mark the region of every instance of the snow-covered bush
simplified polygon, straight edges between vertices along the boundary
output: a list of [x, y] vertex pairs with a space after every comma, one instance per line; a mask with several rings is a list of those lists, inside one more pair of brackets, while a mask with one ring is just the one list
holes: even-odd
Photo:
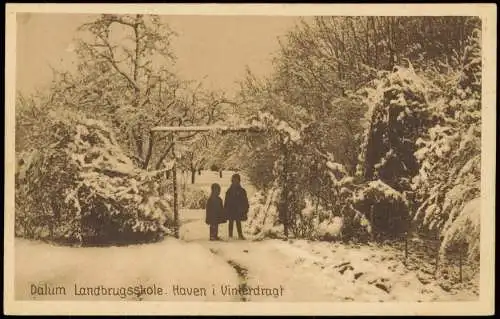
[[[320, 207], [316, 206], [313, 206], [312, 200], [308, 198], [304, 198], [301, 207], [303, 207], [300, 211], [292, 213], [293, 218], [291, 224], [291, 229], [296, 238], [313, 238], [316, 231], [319, 223], [318, 215]], [[301, 208], [296, 206], [296, 210]]]
[[[275, 180], [274, 185], [267, 193], [259, 193], [251, 200], [248, 227], [250, 233], [264, 237], [276, 237], [283, 233], [285, 219], [283, 214], [287, 211], [289, 229], [294, 238], [301, 238], [327, 240], [365, 240], [369, 238], [371, 230], [366, 218], [362, 213], [353, 208], [352, 203], [354, 185], [353, 178], [348, 175], [343, 165], [324, 159], [322, 161], [321, 184], [319, 188], [307, 188], [301, 183], [306, 177], [300, 174], [299, 167], [294, 168], [295, 165], [302, 165], [302, 174], [306, 173], [307, 164], [300, 161], [288, 163], [288, 167], [291, 171], [289, 176], [278, 175], [284, 167], [284, 163], [277, 161], [275, 166], [276, 172], [279, 177]], [[298, 159], [303, 158], [295, 155], [291, 159]], [[288, 192], [288, 197], [283, 196], [284, 191]]]
[[148, 172], [136, 168], [119, 146], [113, 133], [102, 122], [88, 119], [80, 115], [68, 112], [51, 113], [50, 122], [51, 131], [47, 132], [47, 144], [22, 158], [16, 176], [16, 234], [20, 236], [61, 242], [87, 244], [133, 243], [156, 240], [169, 233], [169, 228], [173, 224], [170, 217], [171, 209], [165, 196], [159, 196], [170, 186], [163, 184], [155, 172]]
[[480, 214], [481, 210], [480, 203], [480, 198], [476, 198], [465, 205], [461, 213], [451, 225], [443, 232], [443, 239], [440, 251], [443, 256], [445, 256], [462, 254], [471, 262], [479, 263], [480, 255]]
[[342, 231], [344, 224], [342, 217], [335, 217], [332, 219], [326, 219], [317, 225], [316, 237], [321, 240], [337, 240], [342, 239]]
[[277, 238], [283, 236], [283, 225], [279, 222], [278, 203], [281, 190], [276, 185], [266, 193], [262, 192], [258, 192], [249, 200], [250, 207], [248, 215], [248, 221], [244, 224], [247, 232], [255, 236], [259, 239], [268, 238]]
[[357, 171], [358, 175], [369, 181], [379, 179], [399, 191], [410, 190], [409, 181], [418, 171], [419, 166], [414, 154], [417, 149], [415, 142], [426, 130], [432, 123], [432, 119], [429, 115], [429, 97], [432, 92], [432, 85], [416, 74], [412, 68], [397, 67], [394, 72], [381, 72], [378, 79], [374, 83], [373, 87], [368, 87], [360, 94], [365, 94], [364, 102], [369, 107], [365, 119], [365, 129]]
[[357, 190], [353, 199], [353, 205], [355, 209], [363, 213], [369, 221], [372, 233], [377, 237], [386, 238], [397, 238], [407, 231], [409, 224], [409, 207], [408, 202], [404, 195], [380, 180], [367, 182], [362, 188]]
[[443, 240], [441, 250], [445, 254], [453, 249], [448, 248], [467, 243], [467, 255], [475, 261], [478, 253], [477, 247], [479, 240], [479, 209], [465, 209], [466, 204], [480, 197], [481, 170], [481, 62], [480, 31], [476, 30], [464, 50], [447, 65], [448, 72], [444, 75], [437, 72], [429, 74], [441, 91], [441, 97], [429, 105], [434, 118], [438, 119], [437, 124], [429, 129], [417, 142], [419, 148], [415, 154], [421, 168], [412, 183], [419, 205], [414, 217], [415, 222], [423, 228], [440, 232]]
[[209, 196], [205, 191], [201, 189], [191, 188], [186, 188], [182, 193], [182, 207], [192, 209], [205, 209], [205, 206]]
[[[275, 207], [277, 214], [274, 218], [272, 224], [267, 225], [265, 229], [271, 229], [279, 224], [282, 230], [287, 222], [289, 232], [296, 238], [317, 238], [326, 240], [341, 239], [351, 239], [363, 237], [367, 234], [367, 225], [360, 225], [363, 215], [355, 210], [352, 206], [352, 194], [354, 186], [354, 179], [343, 165], [335, 161], [331, 153], [322, 153], [323, 145], [317, 145], [319, 131], [313, 127], [304, 127], [297, 131], [282, 121], [278, 121], [273, 117], [267, 114], [260, 114], [260, 122], [253, 123], [264, 123], [271, 132], [282, 137], [273, 141], [273, 148], [275, 157], [271, 173], [274, 179], [273, 186], [268, 188], [270, 193], [275, 193]], [[260, 232], [264, 216], [268, 216], [268, 208], [262, 209], [263, 203], [257, 204], [258, 208], [254, 208], [254, 213], [250, 213], [249, 219], [256, 218], [255, 226], [251, 231]], [[270, 196], [265, 197], [269, 200]]]
[[325, 208], [319, 210], [319, 224], [317, 227], [316, 237], [323, 239], [336, 239], [360, 241], [365, 241], [370, 237], [371, 231], [371, 227], [364, 214], [356, 209], [353, 202], [355, 191], [359, 186], [355, 184], [354, 178], [350, 176], [344, 166], [330, 159], [325, 162], [325, 173], [329, 178], [325, 185], [327, 187], [324, 191], [326, 200], [323, 203]]
[[422, 164], [419, 174], [413, 179], [413, 186], [421, 203], [414, 217], [416, 221], [426, 227], [439, 230], [448, 228], [458, 216], [465, 204], [480, 195], [480, 128], [472, 125], [469, 130], [464, 132], [454, 128], [437, 126], [429, 130], [429, 139], [421, 142], [421, 149], [416, 153]]

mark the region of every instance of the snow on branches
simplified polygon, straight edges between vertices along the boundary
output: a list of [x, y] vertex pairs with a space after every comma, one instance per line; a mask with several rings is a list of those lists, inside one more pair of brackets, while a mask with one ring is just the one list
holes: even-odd
[[441, 247], [441, 255], [455, 254], [463, 252], [467, 253], [466, 257], [471, 261], [479, 262], [480, 252], [480, 220], [481, 202], [480, 198], [476, 198], [465, 205], [459, 215], [449, 227], [443, 232], [443, 241]]
[[279, 197], [282, 190], [279, 187], [275, 182], [274, 185], [268, 192], [259, 191], [250, 200], [250, 210], [248, 216], [248, 221], [245, 225], [245, 227], [250, 234], [255, 235], [258, 239], [262, 239], [266, 237], [273, 238], [281, 237], [283, 233], [283, 228], [279, 221], [278, 211]]
[[353, 197], [353, 206], [364, 214], [369, 221], [372, 230], [374, 234], [395, 238], [403, 234], [408, 230], [409, 206], [406, 197], [401, 193], [380, 180], [375, 180], [367, 183], [361, 188], [356, 191]]
[[267, 130], [272, 130], [283, 136], [283, 143], [292, 142], [298, 142], [301, 138], [301, 131], [294, 128], [286, 122], [282, 120], [277, 119], [271, 114], [267, 112], [258, 112], [257, 116], [251, 119], [251, 124], [253, 126]]
[[166, 198], [160, 194], [167, 185], [162, 185], [157, 177], [161, 171], [149, 172], [136, 168], [120, 148], [112, 131], [99, 121], [68, 113], [52, 115], [52, 130], [49, 139], [57, 141], [47, 147], [34, 151], [20, 168], [16, 178], [16, 203], [18, 207], [16, 214], [16, 235], [32, 238], [44, 238], [54, 241], [95, 244], [148, 241], [158, 239], [168, 233], [170, 206]]
[[393, 72], [380, 72], [380, 77], [374, 83], [373, 87], [366, 88], [360, 95], [365, 95], [364, 102], [369, 108], [365, 116], [365, 130], [357, 170], [357, 174], [367, 180], [380, 179], [394, 188], [401, 191], [409, 189], [408, 180], [418, 172], [418, 164], [414, 155], [416, 149], [415, 142], [431, 123], [428, 115], [429, 97], [434, 89], [432, 85], [417, 75], [413, 69], [399, 67]]
[[441, 98], [430, 103], [430, 111], [437, 120], [437, 124], [427, 130], [417, 142], [418, 150], [414, 153], [420, 165], [419, 173], [412, 179], [412, 185], [420, 205], [414, 217], [417, 222], [430, 229], [439, 230], [443, 239], [442, 253], [447, 251], [446, 247], [454, 245], [452, 241], [467, 238], [469, 256], [475, 256], [479, 238], [478, 230], [480, 209], [465, 209], [480, 197], [481, 171], [481, 68], [480, 33], [478, 29], [468, 40], [468, 44], [455, 62], [456, 64], [445, 77], [435, 75], [436, 82], [441, 89]]

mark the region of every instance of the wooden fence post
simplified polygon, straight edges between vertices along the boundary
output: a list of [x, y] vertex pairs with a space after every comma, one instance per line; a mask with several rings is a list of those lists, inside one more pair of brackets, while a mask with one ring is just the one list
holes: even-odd
[[412, 225], [410, 216], [408, 215], [406, 218], [407, 226], [405, 227], [407, 227], [405, 235], [405, 266], [407, 263], [407, 261], [409, 253], [409, 247], [408, 242], [412, 233], [413, 229], [412, 230]]
[[405, 237], [405, 260], [404, 264], [407, 265], [408, 253], [408, 232], [407, 230]]
[[371, 229], [372, 231], [370, 235], [371, 235], [371, 240], [373, 241], [375, 238], [375, 234], [374, 219], [373, 214], [374, 216], [373, 209], [373, 205], [371, 205], [370, 208], [369, 221], [370, 219]]
[[439, 258], [440, 251], [440, 247], [439, 232], [437, 233], [436, 248], [436, 254], [435, 265], [434, 276], [436, 280], [438, 277]]
[[462, 272], [463, 266], [463, 246], [465, 245], [459, 245], [459, 279], [461, 284], [463, 281], [463, 276]]

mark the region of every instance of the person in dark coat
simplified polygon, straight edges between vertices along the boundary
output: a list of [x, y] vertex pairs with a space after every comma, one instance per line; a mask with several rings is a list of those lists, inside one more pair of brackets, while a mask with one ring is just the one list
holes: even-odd
[[210, 196], [207, 201], [206, 206], [206, 223], [209, 227], [210, 240], [221, 240], [218, 236], [218, 225], [226, 222], [226, 218], [224, 212], [223, 203], [220, 197], [221, 189], [220, 185], [216, 183], [211, 185], [211, 192]]
[[233, 234], [233, 225], [236, 221], [236, 225], [239, 239], [245, 239], [243, 235], [242, 230], [241, 221], [246, 221], [249, 208], [249, 204], [247, 194], [245, 189], [241, 186], [240, 182], [241, 182], [239, 173], [232, 176], [232, 183], [226, 193], [224, 205], [224, 209], [226, 213], [227, 218], [229, 221], [229, 237], [231, 238]]

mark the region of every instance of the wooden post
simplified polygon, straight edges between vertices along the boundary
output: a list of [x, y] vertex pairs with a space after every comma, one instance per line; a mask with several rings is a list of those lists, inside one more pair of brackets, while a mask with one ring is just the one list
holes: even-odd
[[316, 199], [315, 212], [315, 216], [318, 216], [319, 203], [320, 201], [319, 191], [316, 191]]
[[437, 245], [436, 252], [435, 266], [434, 275], [435, 279], [439, 278], [438, 277], [438, 273], [439, 257], [440, 244], [439, 237], [439, 231], [437, 234], [436, 247]]
[[284, 234], [286, 239], [288, 239], [289, 230], [288, 205], [288, 152], [287, 147], [285, 143], [283, 138], [281, 138], [282, 148], [283, 148], [284, 164], [283, 172], [284, 178], [284, 182], [282, 199], [283, 205], [282, 205], [284, 221]]
[[174, 145], [172, 148], [172, 153], [174, 157], [174, 163], [172, 169], [173, 188], [174, 196], [174, 203], [173, 207], [174, 211], [174, 226], [175, 224], [174, 234], [176, 238], [179, 238], [179, 226], [178, 205], [178, 199], [177, 178], [177, 159], [175, 158]]
[[407, 264], [408, 254], [408, 230], [405, 237], [405, 265]]
[[459, 279], [461, 284], [463, 281], [462, 267], [463, 265], [463, 246], [465, 245], [459, 245]]
[[375, 229], [373, 219], [374, 221], [373, 214], [373, 205], [371, 205], [370, 208], [370, 212], [369, 216], [371, 225], [371, 240], [373, 241], [375, 238]]
[[405, 266], [407, 263], [408, 256], [409, 250], [408, 243], [411, 232], [411, 219], [409, 215], [407, 217], [406, 215], [407, 227], [405, 235]]

